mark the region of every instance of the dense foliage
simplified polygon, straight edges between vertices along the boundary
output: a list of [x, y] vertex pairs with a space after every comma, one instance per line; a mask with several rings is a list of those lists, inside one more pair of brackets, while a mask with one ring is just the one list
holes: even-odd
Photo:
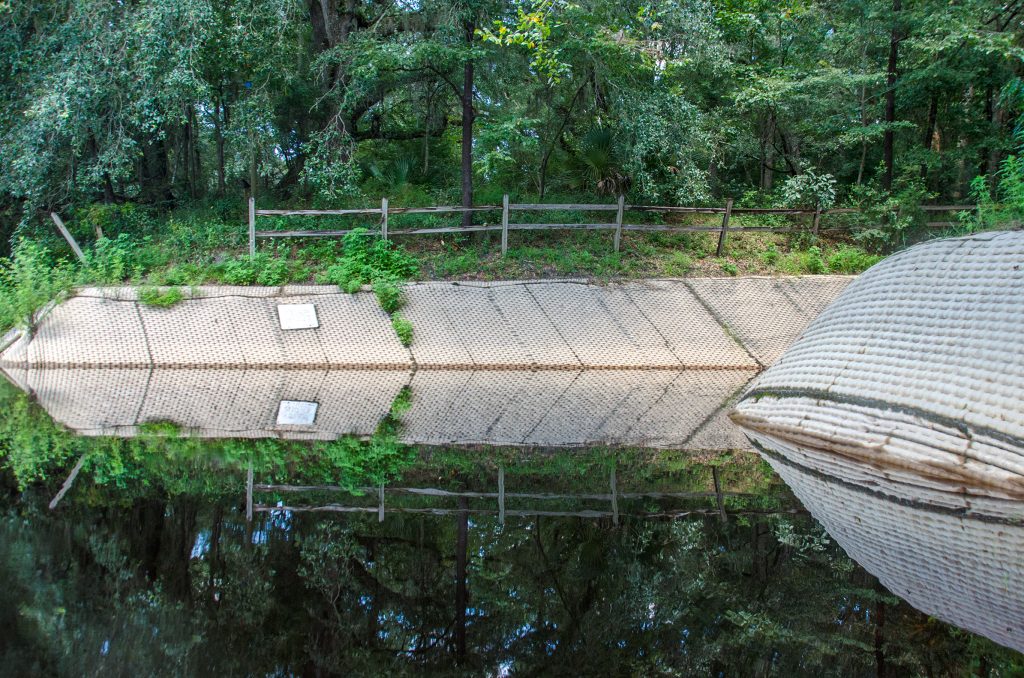
[[858, 201], [892, 189], [956, 200], [978, 193], [1004, 188], [998, 171], [1020, 175], [1020, 163], [1008, 162], [1019, 105], [1021, 13], [1018, 3], [875, 0], [715, 0], [642, 1], [473, 0], [396, 3], [367, 0], [142, 0], [114, 4], [97, 0], [43, 0], [0, 4], [0, 214], [9, 232], [17, 223], [41, 225], [41, 211], [127, 201], [164, 207], [255, 192], [261, 201], [330, 202], [387, 196], [407, 203], [462, 196], [482, 202], [505, 191], [516, 194], [627, 192], [640, 200], [693, 205], [729, 196], [761, 202], [783, 197], [811, 202]]

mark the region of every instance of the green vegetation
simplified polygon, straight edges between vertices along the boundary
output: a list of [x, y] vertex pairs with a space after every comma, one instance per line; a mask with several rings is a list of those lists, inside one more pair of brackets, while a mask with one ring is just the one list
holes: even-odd
[[139, 301], [148, 306], [160, 308], [168, 308], [183, 300], [184, 296], [180, 289], [174, 287], [161, 290], [160, 288], [152, 287], [144, 287], [139, 289]]
[[319, 281], [339, 285], [344, 291], [356, 291], [363, 285], [373, 285], [383, 308], [392, 304], [397, 311], [399, 300], [394, 294], [396, 282], [410, 278], [418, 272], [418, 266], [414, 258], [392, 242], [373, 238], [365, 228], [357, 228], [343, 236], [341, 253], [318, 277]]
[[848, 274], [854, 274], [862, 272], [882, 259], [879, 255], [868, 254], [858, 248], [849, 246], [841, 246], [832, 253], [827, 260], [828, 270], [835, 273]]
[[[707, 237], [626, 233], [621, 255], [611, 254], [609, 233], [512, 233], [508, 258], [494, 256], [493, 233], [397, 238], [410, 256], [399, 266], [397, 250], [367, 234], [348, 239], [345, 245], [296, 239], [261, 245], [255, 262], [245, 256], [246, 197], [254, 194], [261, 208], [376, 208], [386, 196], [394, 209], [445, 204], [498, 205], [504, 192], [515, 202], [612, 203], [620, 192], [633, 204], [719, 206], [732, 197], [736, 207], [860, 207], [863, 213], [823, 216], [822, 229], [845, 228], [815, 242], [764, 242], [761, 250], [740, 251], [733, 235], [725, 258], [741, 274], [779, 271], [854, 270], [864, 262], [848, 256], [830, 264], [835, 249], [851, 245], [881, 255], [935, 234], [919, 204], [978, 202], [950, 231], [961, 233], [1019, 223], [1024, 212], [1018, 119], [1024, 94], [1019, 74], [1019, 15], [1014, 6], [982, 0], [952, 3], [927, 0], [904, 8], [882, 0], [808, 1], [795, 6], [758, 2], [590, 3], [550, 2], [387, 5], [375, 2], [309, 7], [286, 0], [253, 5], [238, 0], [128, 3], [46, 1], [5, 5], [0, 77], [0, 161], [0, 253], [11, 254], [22, 236], [70, 260], [46, 213], [57, 209], [89, 255], [78, 282], [192, 285], [208, 282], [275, 285], [321, 279], [351, 291], [382, 278], [697, 275], [722, 273], [720, 264], [704, 261]], [[260, 229], [377, 230], [377, 217], [335, 215], [324, 217], [260, 217]], [[462, 215], [392, 213], [389, 229], [454, 226]], [[628, 220], [713, 228], [718, 216], [639, 213]], [[515, 220], [563, 222], [605, 220], [610, 214], [560, 211], [515, 215]], [[733, 214], [734, 224], [781, 228], [806, 217]], [[463, 225], [499, 223], [497, 210], [468, 214]]]
[[284, 259], [272, 257], [266, 253], [262, 252], [253, 257], [242, 256], [224, 263], [220, 277], [225, 282], [232, 285], [247, 285], [280, 286], [289, 280], [289, 263]]
[[403, 317], [397, 314], [392, 316], [392, 326], [402, 345], [407, 347], [411, 345], [413, 338], [413, 327], [410, 321]]
[[49, 252], [43, 246], [24, 239], [20, 244], [11, 260], [0, 259], [0, 332], [14, 325], [32, 331], [36, 322], [36, 313], [45, 305], [70, 289], [73, 279], [71, 270], [64, 261], [54, 262]]
[[401, 290], [397, 284], [389, 280], [377, 280], [373, 285], [373, 291], [382, 309], [391, 316], [401, 307], [403, 302]]
[[683, 252], [672, 252], [668, 256], [664, 266], [664, 270], [667, 275], [679, 277], [684, 276], [692, 270], [693, 266], [693, 260], [689, 255]]

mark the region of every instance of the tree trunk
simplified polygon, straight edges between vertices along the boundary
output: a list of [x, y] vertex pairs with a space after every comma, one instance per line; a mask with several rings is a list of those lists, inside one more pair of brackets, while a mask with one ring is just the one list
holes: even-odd
[[201, 142], [199, 120], [196, 115], [196, 107], [192, 104], [188, 104], [188, 116], [191, 121], [191, 144], [193, 147], [193, 186], [195, 186], [196, 194], [196, 198], [202, 198], [206, 192], [203, 182], [203, 175], [202, 146]]
[[775, 118], [774, 111], [771, 111], [767, 119], [761, 142], [761, 158], [762, 162], [761, 171], [761, 190], [766, 192], [772, 190], [774, 179], [774, 163], [775, 159], [774, 154]]
[[884, 172], [882, 180], [882, 186], [887, 192], [892, 189], [894, 174], [894, 133], [893, 126], [895, 122], [895, 89], [897, 77], [898, 53], [898, 47], [900, 40], [900, 33], [897, 21], [901, 6], [901, 0], [893, 0], [893, 21], [891, 33], [887, 69], [887, 87], [885, 101], [885, 121], [887, 126], [883, 137], [883, 152]]
[[[464, 66], [464, 73], [462, 95], [462, 127], [461, 152], [462, 207], [471, 207], [473, 203], [472, 169], [472, 152], [474, 115], [473, 104], [474, 72], [472, 60], [467, 59]], [[472, 21], [466, 21], [465, 26], [465, 35], [467, 46], [472, 46], [475, 25]], [[472, 212], [464, 212], [462, 222], [464, 227], [472, 226], [473, 218]]]
[[[227, 111], [219, 98], [215, 104], [214, 114], [213, 118], [217, 161], [217, 191], [219, 196], [223, 196], [226, 192], [225, 169], [225, 143], [223, 126], [226, 122]], [[222, 114], [225, 120], [222, 123]]]
[[[929, 152], [932, 146], [937, 121], [938, 99], [937, 95], [933, 94], [930, 99], [928, 118], [926, 129], [922, 140], [925, 153]], [[922, 180], [927, 177], [928, 168], [926, 162], [922, 162], [920, 170]]]

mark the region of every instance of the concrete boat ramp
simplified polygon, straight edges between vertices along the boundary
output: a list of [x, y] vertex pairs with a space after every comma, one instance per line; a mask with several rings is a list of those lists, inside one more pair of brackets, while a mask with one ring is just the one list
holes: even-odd
[[331, 439], [343, 435], [371, 435], [403, 388], [411, 392], [411, 406], [401, 419], [400, 435], [406, 442], [556, 446], [611, 444], [710, 450], [744, 448], [745, 440], [723, 415], [731, 398], [762, 369], [773, 362], [852, 279], [848, 277], [818, 277], [661, 280], [599, 285], [580, 280], [478, 283], [427, 283], [406, 285], [403, 315], [415, 328], [411, 348], [403, 347], [371, 291], [343, 295], [334, 286], [204, 287], [186, 290], [186, 298], [168, 309], [144, 305], [133, 288], [85, 288], [49, 311], [32, 336], [10, 337], [0, 356], [0, 368], [17, 386], [34, 395], [54, 419], [85, 435], [134, 435], [147, 423], [172, 422], [196, 436]]

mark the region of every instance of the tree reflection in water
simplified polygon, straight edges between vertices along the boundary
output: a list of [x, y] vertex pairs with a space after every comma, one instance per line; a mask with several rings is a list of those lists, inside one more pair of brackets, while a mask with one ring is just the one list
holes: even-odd
[[[788, 675], [813, 671], [828, 675], [873, 674], [880, 658], [891, 672], [940, 674], [1015, 662], [1013, 653], [925, 618], [883, 591], [839, 549], [759, 463], [732, 464], [723, 479], [727, 520], [721, 521], [714, 497], [631, 497], [638, 492], [698, 493], [710, 489], [710, 466], [627, 453], [550, 452], [522, 458], [521, 468], [506, 471], [509, 494], [557, 494], [556, 498], [507, 497], [505, 525], [500, 524], [495, 497], [441, 497], [389, 492], [383, 522], [378, 521], [376, 492], [357, 495], [321, 490], [292, 493], [257, 490], [257, 502], [366, 508], [363, 513], [259, 511], [246, 523], [243, 469], [167, 465], [164, 476], [138, 477], [120, 487], [85, 482], [53, 513], [40, 486], [8, 492], [2, 526], [4, 664], [12, 673], [298, 675], [403, 673], [424, 668], [478, 674], [551, 672], [580, 674], [669, 673]], [[402, 482], [410, 486], [494, 494], [496, 473], [486, 451], [419, 457]], [[609, 512], [608, 459], [618, 456], [619, 526], [611, 517], [524, 515], [518, 513]], [[559, 469], [574, 460], [582, 471], [570, 476]], [[639, 515], [686, 511], [695, 514], [670, 518]], [[446, 515], [407, 512], [444, 506]], [[220, 476], [208, 491], [195, 491], [213, 475]]]
[[[6, 415], [0, 419], [4, 504], [0, 525], [0, 660], [9, 675], [264, 675], [501, 674], [906, 675], [1009, 674], [1022, 668], [1020, 655], [924, 616], [889, 594], [842, 552], [768, 468], [750, 452], [698, 457], [684, 452], [611, 449], [554, 450], [414, 448], [396, 443], [395, 421], [405, 405], [398, 399], [371, 439], [327, 442], [204, 440], [183, 436], [166, 424], [133, 439], [77, 438], [57, 426], [22, 393], [0, 390]], [[78, 461], [82, 472], [54, 511], [46, 508]], [[246, 474], [254, 467], [253, 521], [246, 521]], [[282, 485], [314, 486], [296, 492]]]

